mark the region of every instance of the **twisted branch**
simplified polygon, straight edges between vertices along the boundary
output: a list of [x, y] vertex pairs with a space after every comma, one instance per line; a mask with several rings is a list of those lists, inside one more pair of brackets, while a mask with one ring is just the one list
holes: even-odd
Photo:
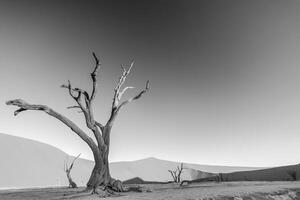
[[[19, 107], [19, 109], [14, 112], [14, 114], [15, 116], [19, 114], [20, 112], [30, 110], [34, 110], [43, 111], [51, 116], [56, 118], [73, 130], [76, 134], [90, 146], [93, 151], [96, 151], [97, 147], [92, 138], [91, 138], [73, 122], [69, 119], [61, 114], [55, 111], [49, 107], [44, 105], [32, 104], [30, 104], [25, 101], [21, 99], [14, 99], [16, 100], [11, 100], [6, 102], [7, 105], [13, 105]], [[98, 152], [93, 152], [96, 153]]]

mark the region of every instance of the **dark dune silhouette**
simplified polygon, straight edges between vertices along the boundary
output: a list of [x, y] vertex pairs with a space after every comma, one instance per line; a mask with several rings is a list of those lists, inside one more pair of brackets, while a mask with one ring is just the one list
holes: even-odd
[[188, 181], [183, 181], [186, 182], [191, 183], [208, 182], [212, 181], [223, 182], [249, 181], [296, 181], [300, 180], [300, 164], [296, 164], [298, 165], [293, 165], [276, 167], [264, 169], [248, 171], [243, 171], [228, 173], [220, 173], [216, 175], [208, 177], [201, 178]]
[[231, 173], [223, 174], [223, 177], [224, 181], [290, 181], [299, 180], [300, 178], [300, 166], [298, 163], [297, 165], [293, 165], [277, 167], [259, 170], [249, 171], [244, 171]]

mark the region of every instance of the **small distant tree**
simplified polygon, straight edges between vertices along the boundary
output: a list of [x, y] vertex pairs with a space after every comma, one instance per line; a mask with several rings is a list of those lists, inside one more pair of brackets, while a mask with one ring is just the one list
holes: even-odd
[[184, 168], [183, 167], [183, 163], [181, 163], [179, 168], [179, 166], [178, 165], [176, 170], [168, 170], [170, 173], [175, 183], [180, 183], [181, 181], [181, 176]]
[[64, 170], [66, 173], [69, 183], [69, 187], [72, 188], [77, 188], [77, 184], [73, 181], [70, 174], [74, 164], [75, 161], [77, 161], [75, 160], [79, 158], [80, 154], [76, 157], [75, 157], [73, 161], [69, 167], [67, 162], [64, 163]]

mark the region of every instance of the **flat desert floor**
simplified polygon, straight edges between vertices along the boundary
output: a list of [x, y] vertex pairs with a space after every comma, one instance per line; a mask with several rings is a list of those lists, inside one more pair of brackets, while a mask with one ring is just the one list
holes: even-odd
[[[143, 185], [141, 186], [152, 190], [152, 192], [147, 192], [139, 193], [133, 192], [123, 193], [119, 196], [107, 197], [106, 200], [224, 200], [265, 200], [263, 199], [272, 200], [293, 200], [300, 199], [300, 182], [223, 182], [221, 183], [199, 183], [181, 187], [176, 184], [159, 184]], [[100, 198], [92, 195], [74, 198], [67, 197], [68, 195], [73, 194], [83, 189], [82, 188], [76, 189], [70, 189], [63, 187], [58, 188], [49, 188], [29, 189], [7, 190], [0, 190], [0, 200], [42, 200], [65, 199], [95, 200]]]

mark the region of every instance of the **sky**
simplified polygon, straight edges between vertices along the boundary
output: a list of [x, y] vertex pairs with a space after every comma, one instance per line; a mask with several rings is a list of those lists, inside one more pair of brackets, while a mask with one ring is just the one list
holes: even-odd
[[84, 158], [93, 159], [91, 150], [81, 139], [62, 123], [42, 112], [32, 111], [23, 112], [14, 118], [13, 113], [16, 107], [4, 105], [6, 100], [21, 98], [30, 103], [47, 105], [70, 118], [91, 135], [85, 125], [82, 114], [65, 108], [75, 104], [66, 91], [58, 86], [70, 80], [74, 86], [91, 91], [91, 81], [89, 75], [94, 66], [92, 51], [97, 54], [102, 64], [99, 76], [99, 90], [95, 103], [95, 117], [103, 123], [107, 121], [110, 111], [114, 88], [121, 73], [120, 64], [128, 66], [131, 60], [136, 61], [126, 84], [137, 88], [127, 93], [125, 99], [136, 94], [145, 87], [145, 82], [150, 79], [150, 91], [140, 99], [126, 106], [120, 113], [112, 129], [111, 138], [110, 161], [135, 160], [150, 157], [176, 161], [204, 164], [239, 166], [276, 166], [300, 163], [300, 48], [300, 2], [291, 0], [226, 0], [176, 1], [172, 0], [104, 1], [0, 1], [0, 132], [12, 135], [28, 138], [52, 145], [72, 155], [82, 154]]

